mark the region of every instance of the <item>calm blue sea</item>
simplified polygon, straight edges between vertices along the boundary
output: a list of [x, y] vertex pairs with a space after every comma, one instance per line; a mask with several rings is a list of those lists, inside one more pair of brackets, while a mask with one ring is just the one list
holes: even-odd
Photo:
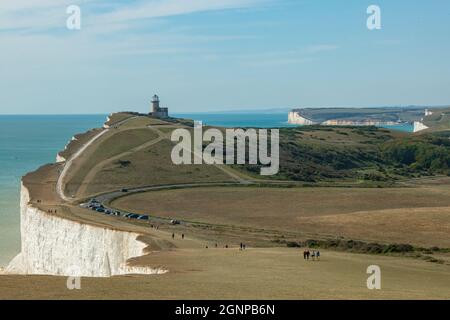
[[[31, 115], [27, 116], [0, 116], [0, 266], [6, 265], [20, 250], [19, 212], [20, 178], [26, 173], [36, 169], [45, 163], [54, 162], [57, 152], [63, 149], [73, 135], [95, 127], [100, 127], [106, 119], [106, 115]], [[177, 114], [173, 116], [202, 120], [204, 124], [231, 127], [288, 127], [286, 113], [238, 114], [198, 113], [196, 114]], [[396, 128], [405, 131], [411, 131], [411, 128], [403, 126]]]

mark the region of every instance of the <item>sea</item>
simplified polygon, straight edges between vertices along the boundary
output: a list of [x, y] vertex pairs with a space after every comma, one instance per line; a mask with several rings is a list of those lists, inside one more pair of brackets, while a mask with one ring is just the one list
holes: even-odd
[[[287, 119], [287, 112], [273, 112], [269, 113], [177, 113], [172, 115], [181, 118], [192, 119], [198, 121], [202, 121], [203, 125], [230, 127], [244, 127], [271, 128], [295, 127], [299, 125], [288, 124]], [[413, 124], [404, 123], [391, 126], [382, 126], [389, 129], [407, 132], [413, 132]]]
[[[20, 216], [19, 212], [20, 180], [23, 175], [38, 168], [43, 164], [55, 161], [56, 153], [64, 148], [74, 134], [80, 133], [96, 127], [101, 127], [108, 115], [0, 115], [0, 266], [4, 267], [20, 250]], [[263, 128], [278, 127], [291, 127], [287, 122], [287, 113], [180, 113], [171, 115], [201, 121], [206, 125], [214, 125], [228, 127], [259, 127]], [[413, 131], [411, 126], [399, 126], [393, 129], [405, 131]]]

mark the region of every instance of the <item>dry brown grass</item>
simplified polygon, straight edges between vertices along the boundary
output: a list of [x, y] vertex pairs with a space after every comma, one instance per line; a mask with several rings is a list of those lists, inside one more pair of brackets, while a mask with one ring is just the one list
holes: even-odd
[[[447, 266], [438, 265], [412, 259], [330, 252], [322, 251], [322, 261], [304, 261], [301, 255], [301, 250], [284, 248], [248, 249], [242, 253], [236, 248], [220, 249], [181, 249], [156, 253], [138, 259], [147, 265], [168, 267], [171, 271], [165, 275], [142, 276], [126, 276], [107, 278], [81, 278], [81, 290], [67, 290], [65, 277], [31, 276], [0, 276], [0, 299], [199, 299], [449, 299], [450, 272]], [[382, 290], [368, 290], [366, 286], [366, 269], [371, 263], [381, 267]]]
[[127, 119], [133, 117], [133, 114], [125, 112], [121, 112], [117, 113], [114, 113], [109, 116], [109, 119], [106, 123], [105, 121], [105, 125], [109, 126], [113, 126], [118, 123]]
[[65, 158], [66, 159], [70, 158], [74, 153], [86, 143], [97, 134], [99, 133], [101, 129], [93, 129], [84, 133], [78, 134], [74, 136], [75, 139], [70, 141], [66, 147], [63, 151], [59, 152], [59, 155]]
[[356, 239], [385, 242], [402, 242], [427, 246], [450, 247], [450, 240], [447, 236], [450, 232], [450, 197], [448, 188], [338, 188], [265, 188], [243, 187], [217, 187], [213, 188], [198, 188], [158, 191], [137, 194], [117, 199], [111, 205], [133, 212], [150, 213], [157, 216], [174, 217], [196, 222], [253, 227], [300, 232], [325, 236], [341, 236]]

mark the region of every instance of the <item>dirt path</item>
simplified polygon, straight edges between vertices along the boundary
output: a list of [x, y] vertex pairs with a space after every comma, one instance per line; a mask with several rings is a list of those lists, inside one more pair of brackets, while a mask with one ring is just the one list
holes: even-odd
[[102, 161], [96, 164], [89, 172], [84, 179], [79, 188], [76, 194], [76, 198], [82, 198], [85, 194], [89, 185], [96, 175], [104, 166], [129, 155], [151, 146], [163, 140], [165, 136], [162, 136], [158, 130], [154, 130], [158, 135], [158, 137], [150, 141], [133, 148], [124, 152]]
[[109, 129], [105, 129], [96, 135], [84, 145], [68, 160], [67, 160], [61, 173], [58, 178], [58, 180], [56, 186], [56, 191], [59, 197], [63, 200], [67, 202], [71, 201], [72, 199], [68, 197], [64, 194], [63, 181], [67, 173], [72, 165], [73, 161], [79, 157], [82, 153], [98, 139], [109, 131]]
[[[105, 134], [110, 131], [110, 128], [106, 128], [92, 138], [78, 150], [73, 154], [71, 158], [67, 160], [61, 173], [58, 178], [56, 186], [56, 191], [59, 197], [63, 200], [67, 202], [73, 201], [74, 199], [67, 197], [64, 193], [64, 184], [63, 182], [66, 175], [73, 163], [73, 161], [80, 157], [85, 150], [90, 146], [97, 140]], [[126, 119], [125, 119], [114, 124], [114, 127], [122, 124], [137, 117], [131, 117]]]

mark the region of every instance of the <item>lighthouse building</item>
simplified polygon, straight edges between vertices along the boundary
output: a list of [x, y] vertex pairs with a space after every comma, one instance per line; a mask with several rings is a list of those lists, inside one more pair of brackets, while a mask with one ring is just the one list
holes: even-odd
[[168, 108], [164, 107], [160, 107], [160, 101], [158, 95], [155, 94], [152, 99], [151, 104], [152, 102], [152, 106], [150, 114], [151, 116], [159, 118], [168, 118]]

